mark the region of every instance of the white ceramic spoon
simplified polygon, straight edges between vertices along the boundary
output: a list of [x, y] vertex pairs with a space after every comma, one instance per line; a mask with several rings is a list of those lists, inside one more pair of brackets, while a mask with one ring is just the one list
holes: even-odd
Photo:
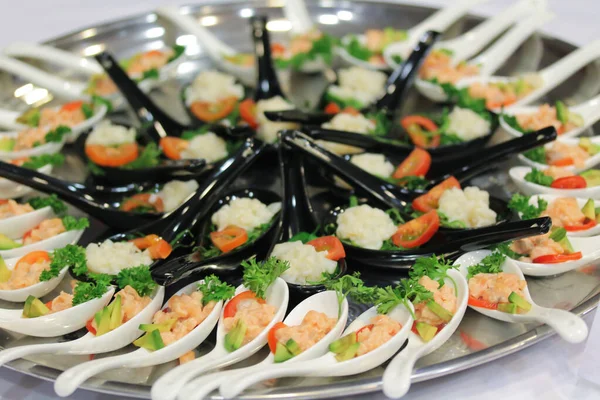
[[28, 128], [28, 126], [17, 122], [16, 119], [22, 114], [15, 111], [3, 109], [0, 108], [0, 128], [8, 130], [13, 130], [18, 131], [23, 130]]
[[[580, 135], [587, 129], [596, 123], [600, 118], [600, 94], [587, 101], [572, 107], [568, 107], [570, 111], [578, 114], [583, 118], [584, 122], [582, 126], [564, 133], [559, 136], [559, 140], [566, 138], [575, 137]], [[512, 107], [505, 109], [500, 117], [499, 121], [502, 128], [511, 135], [517, 137], [522, 135], [522, 132], [518, 131], [507, 124], [503, 117], [503, 114], [513, 115], [526, 114], [531, 114], [537, 112], [540, 106], [524, 106]]]
[[97, 298], [59, 312], [49, 314], [35, 318], [22, 318], [23, 309], [0, 309], [0, 328], [30, 336], [39, 337], [50, 337], [61, 336], [75, 331], [84, 327], [89, 320], [101, 309], [108, 304], [115, 291], [114, 287], [110, 287], [107, 291], [101, 298]]
[[[589, 229], [585, 230], [577, 231], [567, 231], [567, 235], [570, 237], [588, 237], [593, 236], [600, 235], [600, 224], [598, 224], [593, 227]], [[541, 198], [547, 201], [549, 206], [557, 199], [566, 196], [552, 195], [535, 195], [530, 198], [529, 204], [537, 206], [538, 198]], [[581, 210], [585, 204], [589, 200], [586, 198], [576, 198], [578, 206]], [[594, 201], [595, 208], [600, 207], [600, 201]]]
[[[22, 197], [33, 192], [33, 189], [25, 185], [19, 184], [4, 178], [0, 178], [0, 198], [5, 199], [13, 199]], [[52, 171], [52, 165], [48, 164], [36, 170], [49, 176]], [[0, 220], [0, 226], [2, 226], [2, 222]], [[21, 236], [16, 238], [20, 238]], [[17, 227], [21, 226], [14, 226]]]
[[519, 261], [513, 259], [513, 261], [525, 275], [542, 277], [545, 276], [552, 276], [564, 273], [573, 270], [584, 267], [591, 264], [600, 259], [600, 248], [598, 245], [598, 238], [594, 237], [569, 237], [569, 240], [575, 252], [580, 251], [582, 254], [582, 258], [578, 260], [552, 264], [535, 263]]
[[22, 358], [36, 354], [73, 355], [98, 354], [109, 352], [122, 348], [126, 346], [141, 336], [144, 332], [138, 329], [139, 325], [151, 323], [154, 313], [160, 309], [164, 296], [164, 287], [159, 286], [155, 291], [149, 304], [131, 319], [121, 325], [117, 328], [101, 336], [97, 336], [89, 332], [81, 338], [72, 341], [56, 343], [49, 343], [28, 345], [10, 348], [0, 351], [0, 366], [18, 358]]
[[[36, 242], [28, 245], [8, 250], [0, 250], [0, 256], [5, 259], [21, 257], [35, 250], [40, 250], [51, 251], [51, 250], [64, 247], [69, 244], [73, 244], [77, 243], [85, 230], [71, 230], [59, 234], [47, 239]], [[16, 240], [17, 242], [21, 242], [21, 240]]]
[[[62, 373], [56, 380], [54, 386], [55, 391], [59, 396], [64, 397], [71, 395], [81, 384], [91, 377], [109, 369], [118, 368], [138, 368], [156, 365], [175, 360], [189, 351], [194, 349], [206, 339], [216, 325], [224, 303], [220, 300], [204, 321], [183, 337], [175, 342], [155, 351], [150, 351], [143, 348], [124, 354], [86, 362], [73, 367]], [[189, 284], [175, 294], [190, 294], [197, 290], [197, 285], [203, 281], [199, 281]], [[162, 309], [169, 307], [167, 302]]]
[[[479, 76], [486, 76], [490, 75], [502, 66], [511, 55], [518, 49], [520, 45], [534, 33], [536, 29], [553, 19], [555, 15], [545, 10], [541, 10], [516, 24], [487, 49], [478, 56], [468, 61], [467, 64], [479, 66]], [[450, 45], [447, 45], [442, 42], [435, 47], [440, 48], [446, 48], [455, 51], [454, 48], [458, 50], [451, 56], [454, 64], [465, 60], [482, 49], [479, 47], [475, 52], [469, 44], [468, 36], [464, 36], [464, 41], [460, 38], [449, 41]], [[415, 84], [420, 93], [426, 97], [437, 102], [443, 102], [449, 100], [446, 94], [439, 85], [417, 77]]]
[[[225, 339], [226, 333], [222, 314], [217, 327], [217, 341], [213, 350], [207, 354], [194, 360], [174, 368], [159, 378], [153, 385], [151, 394], [153, 399], [170, 400], [174, 399], [181, 388], [190, 380], [203, 373], [219, 367], [232, 364], [247, 358], [261, 349], [267, 342], [267, 336], [270, 329], [277, 323], [282, 321], [287, 310], [289, 295], [288, 287], [283, 279], [278, 278], [269, 288], [266, 294], [266, 302], [276, 308], [275, 315], [269, 324], [252, 341], [232, 352], [228, 352], [225, 348]], [[249, 290], [242, 285], [236, 288], [236, 294]]]
[[[563, 168], [574, 173], [578, 173], [592, 168], [600, 163], [600, 153], [589, 157], [585, 162], [583, 167], [577, 167], [574, 165], [562, 167]], [[534, 168], [541, 170], [547, 169], [550, 165], [536, 162], [524, 156], [523, 154], [519, 154], [519, 158], [523, 163], [528, 165]], [[566, 144], [574, 146], [578, 146], [580, 140], [576, 137], [566, 138], [562, 135], [556, 140]], [[600, 145], [600, 136], [596, 136], [588, 138], [593, 144]], [[545, 148], [550, 148], [554, 143], [549, 143], [545, 145]]]
[[[51, 292], [53, 290], [59, 285], [68, 270], [68, 267], [64, 267], [60, 272], [58, 276], [47, 281], [42, 281], [24, 288], [12, 290], [0, 290], [0, 299], [3, 300], [13, 302], [25, 302], [30, 295], [35, 297], [40, 298]], [[22, 258], [20, 257], [10, 259], [6, 259], [5, 264], [8, 269], [12, 271], [17, 263]]]
[[[541, 81], [541, 85], [526, 96], [518, 100], [504, 109], [507, 110], [534, 102], [560, 84], [579, 70], [600, 57], [600, 40], [596, 40], [583, 47], [576, 50], [547, 67], [533, 74]], [[457, 88], [464, 88], [476, 83], [486, 84], [491, 83], [504, 83], [515, 82], [522, 78], [516, 77], [490, 76], [478, 76], [460, 80], [456, 85]]]
[[51, 218], [55, 215], [50, 205], [21, 215], [14, 216], [0, 220], [0, 233], [5, 235], [12, 239], [19, 239], [28, 231], [39, 225], [43, 220]]
[[[372, 369], [382, 364], [392, 357], [404, 344], [413, 324], [413, 319], [409, 311], [403, 306], [397, 306], [387, 315], [401, 324], [402, 328], [397, 334], [385, 343], [368, 353], [343, 362], [337, 362], [334, 353], [330, 352], [316, 359], [290, 363], [276, 364], [269, 366], [264, 366], [261, 370], [250, 373], [241, 373], [231, 377], [227, 382], [221, 385], [220, 390], [221, 395], [226, 398], [234, 398], [247, 388], [259, 382], [274, 378], [311, 376], [326, 377], [355, 375]], [[369, 324], [371, 319], [377, 315], [376, 307], [372, 307], [360, 315], [348, 326], [343, 335], [356, 331]]]
[[412, 371], [417, 360], [422, 357], [434, 351], [444, 344], [452, 335], [458, 327], [461, 321], [467, 306], [468, 298], [468, 286], [466, 281], [462, 275], [457, 271], [453, 270], [448, 270], [448, 276], [453, 280], [446, 278], [444, 284], [454, 286], [453, 281], [456, 282], [455, 288], [457, 292], [457, 308], [450, 322], [428, 342], [424, 342], [418, 335], [411, 331], [409, 331], [407, 346], [397, 355], [396, 355], [388, 365], [383, 375], [383, 391], [386, 396], [392, 398], [398, 398], [404, 396], [410, 388]]
[[105, 72], [94, 59], [82, 57], [68, 51], [63, 50], [50, 46], [24, 42], [16, 42], [5, 47], [3, 51], [4, 55], [12, 57], [23, 57], [40, 60], [52, 63], [59, 66], [72, 69], [80, 73], [90, 76], [96, 74], [101, 74]]
[[[28, 149], [12, 151], [0, 151], [0, 160], [7, 161], [27, 158], [44, 154], [52, 154], [60, 152], [66, 141], [66, 137], [65, 136], [61, 142], [48, 142], [38, 146]], [[9, 138], [15, 139], [18, 135], [18, 132], [0, 132], [0, 139]]]
[[[324, 313], [329, 317], [338, 319], [337, 323], [330, 332], [314, 345], [305, 351], [285, 362], [292, 363], [313, 359], [327, 353], [329, 344], [339, 338], [346, 325], [348, 314], [348, 303], [345, 298], [340, 309], [336, 294], [332, 291], [326, 291], [315, 294], [304, 300], [289, 313], [283, 322], [290, 327], [300, 325], [306, 314], [312, 310]], [[257, 364], [246, 368], [220, 372], [202, 376], [185, 385], [179, 392], [178, 399], [199, 400], [204, 399], [211, 392], [219, 387], [222, 383], [226, 383], [230, 377], [243, 372], [249, 372], [259, 370], [264, 366], [274, 365], [274, 355], [270, 353], [263, 361]], [[169, 397], [156, 397], [156, 399], [167, 400]]]
[[224, 59], [224, 56], [233, 56], [237, 54], [237, 51], [223, 42], [207, 29], [200, 24], [191, 16], [181, 14], [178, 7], [172, 6], [159, 7], [155, 12], [158, 16], [166, 19], [180, 28], [196, 36], [203, 48], [211, 59], [221, 69], [239, 79], [244, 85], [253, 86], [256, 84], [255, 69], [254, 65], [250, 66], [243, 66], [232, 63]]
[[[579, 317], [567, 311], [539, 306], [532, 299], [526, 285], [523, 291], [524, 297], [532, 306], [529, 312], [522, 314], [512, 314], [480, 307], [469, 306], [469, 307], [486, 316], [499, 320], [512, 323], [523, 323], [538, 322], [546, 324], [550, 326], [566, 341], [572, 343], [579, 343], [585, 340], [588, 334], [588, 329], [586, 323]], [[493, 253], [488, 250], [481, 250], [464, 254], [453, 263], [459, 267], [459, 270], [466, 280], [468, 273], [468, 267], [478, 264], [485, 257]], [[520, 280], [526, 280], [522, 272], [512, 259], [508, 258], [502, 266], [503, 272], [517, 275]]]
[[581, 189], [557, 189], [533, 183], [525, 180], [525, 175], [531, 171], [532, 167], [514, 167], [509, 170], [509, 175], [521, 193], [528, 195], [543, 194], [557, 195], [565, 197], [574, 197], [600, 199], [600, 186], [594, 186]]
[[[383, 51], [383, 56], [386, 63], [379, 65], [373, 64], [363, 60], [358, 59], [349, 54], [344, 47], [338, 47], [337, 52], [341, 59], [348, 65], [353, 65], [368, 69], [383, 70], [395, 69], [399, 64], [393, 60], [393, 55], [399, 55], [404, 59], [406, 59], [425, 32], [431, 30], [443, 32], [451, 25], [463, 16], [469, 12], [469, 10], [477, 5], [489, 1], [487, 0], [460, 0], [454, 2], [449, 6], [439, 10], [418, 24], [406, 31], [407, 35], [406, 40], [388, 45]], [[362, 45], [366, 45], [366, 38], [365, 34], [353, 34], [342, 37], [342, 43], [346, 45], [355, 37]]]

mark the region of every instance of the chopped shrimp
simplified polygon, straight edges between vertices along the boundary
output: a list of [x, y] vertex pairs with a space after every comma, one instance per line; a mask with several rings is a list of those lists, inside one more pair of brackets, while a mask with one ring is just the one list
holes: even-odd
[[309, 52], [313, 47], [313, 42], [321, 38], [323, 35], [320, 31], [316, 30], [312, 30], [304, 34], [295, 36], [291, 41], [289, 45], [289, 50], [292, 55]]
[[366, 42], [366, 46], [370, 51], [378, 53], [382, 51], [384, 46], [385, 40], [385, 35], [383, 30], [375, 29], [369, 29], [365, 32]]
[[250, 299], [242, 301], [238, 304], [236, 314], [232, 317], [224, 318], [224, 326], [226, 333], [234, 327], [238, 320], [242, 320], [247, 328], [242, 344], [246, 344], [248, 343], [258, 336], [271, 321], [275, 314], [275, 307], [267, 303], [261, 304], [255, 299]]
[[90, 84], [90, 94], [101, 96], [109, 96], [117, 92], [117, 88], [113, 81], [106, 75], [102, 74], [103, 75], [96, 75], [92, 77]]
[[546, 150], [546, 157], [548, 165], [553, 165], [560, 160], [569, 159], [573, 160], [571, 164], [560, 164], [563, 165], [574, 165], [578, 168], [581, 168], [585, 166], [585, 162], [590, 156], [587, 151], [578, 145], [570, 145], [559, 141], [555, 141]]
[[68, 309], [72, 307], [73, 295], [62, 291], [56, 298], [52, 300], [50, 309], [52, 314], [54, 313]]
[[191, 361], [195, 359], [195, 355], [194, 351], [190, 351], [179, 357], [179, 364], [181, 365]]
[[131, 60], [126, 69], [129, 75], [141, 74], [152, 69], [159, 69], [168, 63], [169, 58], [174, 54], [171, 50], [163, 51], [153, 50], [151, 51], [135, 55]]
[[[449, 285], [445, 285], [440, 288], [438, 282], [433, 280], [427, 276], [424, 276], [419, 279], [419, 283], [425, 287], [428, 290], [433, 293], [433, 300], [454, 315], [457, 307], [457, 300], [454, 288]], [[424, 322], [434, 326], [437, 326], [445, 323], [441, 318], [426, 306], [425, 302], [415, 304], [415, 313], [417, 322]]]
[[535, 113], [523, 114], [517, 114], [516, 117], [517, 121], [521, 127], [527, 130], [538, 130], [552, 125], [557, 131], [559, 135], [574, 129], [578, 126], [569, 120], [565, 125], [558, 120], [555, 107], [543, 103]]
[[502, 273], [480, 273], [475, 275], [469, 279], [469, 292], [471, 296], [493, 303], [507, 303], [509, 295], [513, 292], [517, 293], [519, 296], [524, 297], [523, 291], [526, 285], [526, 281], [521, 279], [515, 274], [500, 272]]
[[464, 78], [477, 75], [479, 72], [479, 68], [477, 65], [473, 65], [463, 62], [453, 65], [451, 56], [445, 52], [437, 50], [439, 51], [433, 51], [425, 60], [419, 71], [420, 78], [427, 80], [437, 79], [438, 83], [455, 83]]
[[379, 347], [388, 341], [401, 330], [402, 326], [400, 323], [386, 315], [377, 315], [371, 319], [370, 324], [374, 324], [371, 329], [364, 329], [360, 332], [358, 334], [357, 340], [360, 344], [357, 354], [358, 357], [369, 352]]
[[51, 218], [43, 221], [35, 228], [30, 231], [24, 236], [23, 241], [23, 245], [28, 245], [34, 243], [53, 237], [66, 231], [66, 230], [60, 218]]
[[40, 275], [42, 271], [50, 269], [50, 261], [44, 260], [30, 264], [22, 261], [17, 263], [11, 273], [11, 275], [7, 282], [0, 283], [0, 290], [13, 290], [28, 287], [39, 282]]
[[30, 149], [38, 145], [44, 144], [46, 142], [45, 137], [49, 130], [44, 127], [40, 127], [36, 128], [30, 128], [19, 132], [17, 136], [13, 150], [16, 151], [21, 150]]
[[39, 126], [49, 129], [53, 129], [61, 125], [72, 127], [83, 122], [86, 118], [80, 107], [72, 110], [68, 110], [60, 109], [56, 110], [52, 108], [43, 108], [40, 113], [40, 117]]
[[11, 199], [10, 199], [5, 203], [0, 205], [0, 219], [10, 218], [11, 217], [25, 214], [34, 211], [32, 207], [27, 203], [22, 205]]
[[574, 173], [571, 172], [565, 169], [560, 167], [550, 166], [550, 167], [544, 170], [543, 172], [544, 174], [553, 178], [556, 180], [557, 179], [565, 177], [574, 176]]
[[530, 262], [536, 258], [545, 255], [558, 255], [566, 252], [560, 244], [549, 238], [550, 233], [516, 240], [511, 244], [510, 249], [515, 252], [524, 255], [518, 260], [525, 262]]
[[325, 335], [331, 331], [337, 322], [337, 318], [329, 318], [326, 314], [312, 310], [311, 310], [304, 317], [300, 325], [294, 326], [288, 326], [277, 330], [275, 334], [278, 342], [285, 344], [288, 340], [293, 339], [299, 346], [301, 351], [305, 351], [322, 339]]
[[552, 220], [552, 226], [556, 227], [573, 226], [581, 224], [586, 218], [579, 206], [575, 198], [564, 197], [566, 198], [558, 198], [550, 204], [542, 214], [542, 216], [549, 216]]

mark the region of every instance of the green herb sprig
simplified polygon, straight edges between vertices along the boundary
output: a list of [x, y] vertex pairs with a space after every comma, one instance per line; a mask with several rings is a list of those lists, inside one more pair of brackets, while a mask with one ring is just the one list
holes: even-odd
[[222, 300], [226, 300], [232, 298], [235, 293], [235, 288], [231, 285], [225, 282], [222, 282], [218, 277], [213, 274], [208, 276], [204, 278], [203, 283], [198, 284], [198, 289], [203, 295], [202, 302], [205, 306], [208, 302], [213, 301], [217, 302]]
[[274, 257], [271, 257], [266, 260], [258, 263], [254, 257], [241, 263], [242, 267], [244, 268], [243, 277], [244, 286], [255, 293], [256, 297], [261, 299], [265, 299], [267, 290], [280, 275], [291, 267], [288, 261], [281, 260]]

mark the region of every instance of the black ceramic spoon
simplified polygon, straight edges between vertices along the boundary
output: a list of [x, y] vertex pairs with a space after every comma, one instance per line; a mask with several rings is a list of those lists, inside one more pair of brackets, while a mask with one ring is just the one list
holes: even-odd
[[[420, 67], [429, 53], [432, 49], [439, 36], [439, 32], [427, 31], [422, 37], [407, 60], [395, 70], [393, 72], [388, 79], [385, 90], [385, 94], [373, 104], [361, 110], [361, 113], [375, 113], [383, 111], [388, 117], [391, 120], [400, 102], [404, 97], [412, 85]], [[296, 122], [305, 125], [320, 125], [331, 120], [335, 116], [331, 114], [312, 112], [304, 112], [295, 108], [294, 110], [276, 111], [265, 112], [265, 116], [273, 121], [277, 121]]]
[[[129, 104], [144, 129], [145, 133], [154, 141], [158, 143], [162, 137], [171, 136], [180, 137], [183, 132], [197, 129], [199, 125], [184, 125], [175, 120], [168, 115], [151, 100], [126, 73], [110, 53], [103, 52], [95, 56], [96, 59], [113, 81]], [[210, 131], [229, 141], [237, 141], [248, 137], [252, 134], [252, 130], [248, 126], [234, 127], [228, 127], [218, 124], [210, 124], [208, 128]]]
[[255, 16], [250, 19], [251, 30], [255, 56], [256, 60], [257, 75], [257, 83], [254, 95], [254, 101], [269, 99], [280, 95], [284, 100], [286, 97], [281, 88], [274, 65], [272, 56], [269, 33], [266, 27], [267, 23], [267, 16]]

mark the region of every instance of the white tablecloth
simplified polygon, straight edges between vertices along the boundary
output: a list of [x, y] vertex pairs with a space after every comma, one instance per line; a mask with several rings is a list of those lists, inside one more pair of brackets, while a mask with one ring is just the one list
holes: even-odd
[[[546, 341], [518, 353], [483, 366], [429, 382], [414, 385], [406, 399], [411, 400], [451, 399], [496, 400], [529, 400], [533, 399], [554, 400], [589, 400], [600, 399], [600, 387], [579, 377], [577, 372], [586, 355], [600, 352], [600, 339], [586, 350], [585, 344], [570, 345], [554, 337]], [[93, 1], [69, 0], [2, 0], [2, 11], [0, 15], [0, 47], [16, 41], [39, 41], [105, 21], [123, 18], [168, 3], [179, 4], [179, 1], [153, 0], [138, 1], [110, 0]], [[542, 30], [579, 46], [600, 38], [600, 26], [598, 22], [600, 0], [548, 0], [550, 7], [559, 17]], [[40, 400], [55, 399], [52, 384], [2, 368], [0, 372], [0, 399], [17, 400]], [[512, 2], [507, 0], [494, 0], [475, 8], [474, 13], [490, 16]], [[116, 397], [78, 390], [72, 398], [91, 400], [112, 400]], [[418, 4], [439, 6], [458, 0], [420, 0]], [[356, 396], [356, 398], [373, 399], [382, 395]], [[600, 378], [600, 368], [596, 367], [596, 376]], [[589, 324], [593, 318], [587, 318]]]

